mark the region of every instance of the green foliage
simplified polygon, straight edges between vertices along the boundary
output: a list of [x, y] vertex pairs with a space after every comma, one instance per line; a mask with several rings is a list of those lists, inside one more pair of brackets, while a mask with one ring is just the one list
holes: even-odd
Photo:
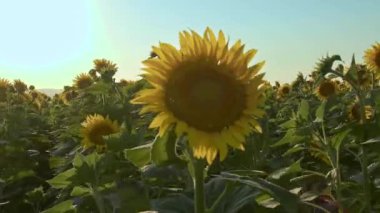
[[[148, 127], [155, 114], [139, 115], [141, 106], [129, 104], [131, 100], [140, 89], [151, 87], [145, 80], [124, 83], [115, 81], [113, 77], [117, 70], [115, 66], [89, 70], [93, 82], [90, 86], [80, 89], [74, 85], [65, 87], [63, 92], [50, 99], [39, 93], [38, 99], [32, 97], [32, 89], [21, 94], [10, 88], [0, 97], [0, 212], [137, 212], [142, 211], [175, 212], [194, 212], [193, 168], [190, 161], [191, 150], [187, 149], [187, 137], [176, 135], [173, 126], [160, 138], [155, 130]], [[348, 209], [353, 212], [380, 212], [380, 202], [376, 198], [380, 196], [380, 133], [380, 90], [376, 78], [369, 87], [362, 87], [360, 73], [364, 65], [358, 64], [353, 57], [348, 69], [344, 69], [341, 59], [338, 54], [321, 59], [308, 79], [301, 72], [292, 83], [292, 91], [285, 97], [277, 98], [278, 85], [266, 89], [265, 117], [260, 120], [262, 134], [252, 133], [246, 138], [245, 151], [230, 149], [227, 157], [222, 163], [217, 160], [204, 171], [206, 205], [208, 212], [328, 212], [343, 212]], [[96, 113], [120, 124], [120, 132], [102, 137], [107, 147], [103, 150], [92, 147], [85, 149], [82, 144], [82, 123], [86, 117]], [[315, 96], [315, 91], [323, 78], [341, 81], [338, 94], [322, 101]], [[352, 119], [352, 103], [359, 103], [359, 119]], [[372, 110], [364, 120], [365, 106], [369, 106]]]

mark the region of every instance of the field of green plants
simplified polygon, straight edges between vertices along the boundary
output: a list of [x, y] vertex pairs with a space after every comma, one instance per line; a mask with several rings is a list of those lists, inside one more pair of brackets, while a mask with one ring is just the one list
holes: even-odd
[[265, 62], [250, 63], [257, 51], [246, 47], [241, 41], [230, 43], [222, 32], [216, 33], [207, 28], [204, 34], [184, 31], [180, 33], [180, 47], [175, 47], [166, 43], [159, 43], [143, 63], [144, 67], [141, 81], [115, 80], [115, 72], [122, 72], [115, 63], [105, 59], [96, 59], [88, 72], [73, 76], [73, 84], [64, 87], [64, 91], [51, 98], [20, 80], [0, 79], [0, 213], [16, 212], [45, 213], [82, 212], [114, 213], [118, 212], [209, 213], [215, 212], [302, 213], [341, 213], [380, 212], [380, 44], [376, 43], [365, 51], [363, 64], [359, 58], [343, 59], [338, 54], [316, 59], [315, 70], [298, 74], [293, 82], [282, 84], [265, 80]]

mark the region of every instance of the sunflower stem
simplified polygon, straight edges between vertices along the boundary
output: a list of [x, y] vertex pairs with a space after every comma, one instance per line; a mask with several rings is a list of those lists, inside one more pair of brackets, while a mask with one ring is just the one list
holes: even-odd
[[193, 157], [192, 161], [194, 169], [194, 179], [193, 177], [194, 185], [194, 193], [195, 209], [195, 213], [204, 213], [205, 211], [205, 205], [204, 186], [204, 161], [199, 159], [194, 159]]

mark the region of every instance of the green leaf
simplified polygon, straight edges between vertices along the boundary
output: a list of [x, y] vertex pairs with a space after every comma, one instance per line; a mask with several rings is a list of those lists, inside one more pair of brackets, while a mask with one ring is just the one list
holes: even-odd
[[346, 72], [345, 77], [349, 79], [354, 82], [357, 82], [358, 78], [358, 71], [357, 66], [355, 61], [355, 57], [353, 54], [351, 62], [351, 66], [350, 66], [348, 71]]
[[179, 159], [175, 152], [176, 144], [176, 136], [174, 132], [175, 131], [168, 131], [163, 135], [165, 136], [161, 137], [157, 136], [154, 141], [153, 144], [151, 151], [151, 160], [157, 165], [165, 165], [179, 161]]
[[370, 144], [379, 143], [380, 141], [380, 137], [375, 137], [377, 138], [373, 138], [366, 141], [362, 143], [363, 145]]
[[306, 136], [297, 135], [297, 133], [296, 129], [289, 129], [283, 138], [279, 140], [279, 141], [272, 145], [270, 146], [272, 147], [276, 147], [287, 144], [291, 144], [298, 143], [306, 138], [304, 137]]
[[323, 122], [324, 118], [325, 111], [326, 105], [327, 102], [325, 101], [323, 102], [322, 102], [320, 106], [317, 108], [316, 113], [316, 117], [315, 122]]
[[75, 168], [79, 168], [82, 167], [82, 166], [85, 162], [84, 156], [82, 154], [78, 153], [77, 153], [74, 158], [72, 163]]
[[54, 188], [61, 189], [66, 187], [72, 183], [70, 179], [71, 178], [75, 175], [75, 170], [76, 169], [72, 168], [68, 170], [59, 174], [53, 178], [46, 181]]
[[124, 150], [124, 152], [125, 158], [126, 158], [130, 161], [136, 166], [140, 168], [146, 165], [151, 161], [151, 157], [152, 143], [144, 145], [143, 145], [129, 149]]
[[253, 203], [255, 198], [259, 192], [258, 190], [246, 185], [240, 184], [235, 184], [231, 182], [218, 177], [216, 177], [209, 181], [205, 186], [206, 206], [213, 207], [213, 209], [209, 208], [209, 212], [240, 212], [245, 207], [249, 206]]
[[74, 209], [73, 201], [71, 200], [66, 200], [44, 211], [41, 213], [62, 213], [75, 212], [75, 207]]
[[380, 108], [380, 89], [375, 89], [371, 91], [371, 97], [374, 102], [375, 102], [376, 108]]
[[104, 94], [108, 92], [110, 90], [111, 86], [110, 84], [105, 83], [101, 81], [97, 82], [96, 84], [92, 84], [89, 88], [87, 88], [86, 92], [87, 92], [94, 95]]
[[83, 154], [77, 153], [73, 161], [73, 165], [75, 169], [76, 173], [75, 179], [74, 179], [76, 184], [91, 183], [95, 183], [96, 181], [96, 173], [95, 171], [96, 165], [99, 160], [99, 156], [98, 154], [94, 152], [86, 156], [81, 155]]
[[302, 159], [299, 159], [299, 160], [295, 162], [291, 165], [289, 166], [276, 171], [269, 175], [269, 178], [274, 179], [279, 179], [283, 176], [285, 175], [292, 174], [299, 172], [303, 171], [302, 170], [300, 163]]
[[118, 195], [113, 199], [119, 199], [117, 200], [111, 200], [111, 204], [112, 204], [114, 208], [120, 208], [120, 212], [133, 213], [135, 212], [146, 211], [150, 209], [149, 200], [148, 198], [146, 189], [144, 188], [139, 184], [128, 184], [117, 189], [116, 194]]
[[335, 150], [339, 151], [340, 149], [340, 147], [343, 141], [348, 134], [348, 133], [352, 130], [348, 129], [347, 130], [340, 132], [339, 133], [334, 135], [331, 140], [332, 145], [335, 149]]
[[290, 155], [294, 153], [300, 152], [301, 151], [306, 149], [301, 145], [299, 144], [296, 145], [287, 150], [282, 156], [284, 157]]
[[186, 213], [194, 213], [194, 204], [192, 199], [183, 194], [173, 194], [157, 199], [155, 199], [151, 201], [153, 210], [158, 211], [156, 212], [175, 213], [179, 213], [177, 212]]
[[299, 118], [303, 120], [307, 121], [309, 116], [309, 104], [307, 100], [302, 100], [299, 107], [297, 115], [298, 117]]
[[92, 190], [86, 187], [79, 186], [75, 186], [72, 190], [70, 194], [70, 195], [75, 197], [77, 196], [81, 196], [88, 195], [91, 191]]
[[[243, 179], [239, 176], [232, 175], [234, 176], [230, 177], [223, 177], [223, 179], [248, 185], [249, 186], [262, 190], [262, 191], [267, 193], [272, 196], [275, 200], [279, 202], [284, 209], [289, 213], [298, 212], [298, 205], [300, 202], [299, 198], [294, 194], [285, 189], [280, 186], [279, 186], [261, 178], [255, 177], [250, 177], [250, 179]], [[229, 176], [228, 173], [224, 173], [225, 175]]]

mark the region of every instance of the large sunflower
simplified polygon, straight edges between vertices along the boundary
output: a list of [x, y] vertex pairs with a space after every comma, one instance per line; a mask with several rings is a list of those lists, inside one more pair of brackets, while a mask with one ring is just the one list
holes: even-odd
[[330, 97], [336, 94], [338, 90], [338, 88], [335, 82], [331, 80], [323, 80], [317, 88], [316, 87], [315, 94], [322, 100], [326, 100]]
[[208, 164], [212, 163], [218, 153], [221, 160], [225, 159], [228, 151], [228, 145], [243, 150], [245, 138], [252, 130], [261, 131], [257, 118], [262, 117], [265, 112], [257, 107], [264, 102], [264, 87], [259, 87], [263, 82], [263, 74], [257, 75], [264, 62], [251, 66], [247, 66], [256, 53], [254, 49], [244, 52], [244, 47], [239, 40], [230, 48], [221, 30], [217, 38], [211, 29], [207, 28], [202, 37], [194, 31], [190, 32], [184, 31], [180, 34], [180, 46], [178, 50], [170, 44], [160, 43], [158, 47], [152, 47], [158, 57], [151, 58], [143, 62], [146, 72], [143, 76], [154, 87], [140, 91], [132, 102], [136, 104], [147, 104], [142, 108], [141, 113], [154, 112], [158, 114], [150, 124], [150, 128], [159, 128], [159, 135], [162, 136], [171, 125], [175, 123], [175, 130], [178, 137], [186, 133], [190, 145], [196, 158], [207, 158]]
[[370, 70], [376, 74], [378, 76], [380, 76], [380, 43], [376, 42], [372, 47], [366, 50], [364, 56], [364, 60]]
[[103, 147], [106, 145], [104, 141], [103, 136], [104, 136], [116, 133], [120, 131], [120, 128], [116, 121], [111, 121], [108, 117], [104, 118], [103, 116], [98, 114], [93, 114], [95, 115], [90, 115], [86, 117], [86, 120], [82, 123], [82, 127], [81, 131], [83, 138], [82, 143], [85, 149], [86, 148], [93, 146], [99, 147]]

